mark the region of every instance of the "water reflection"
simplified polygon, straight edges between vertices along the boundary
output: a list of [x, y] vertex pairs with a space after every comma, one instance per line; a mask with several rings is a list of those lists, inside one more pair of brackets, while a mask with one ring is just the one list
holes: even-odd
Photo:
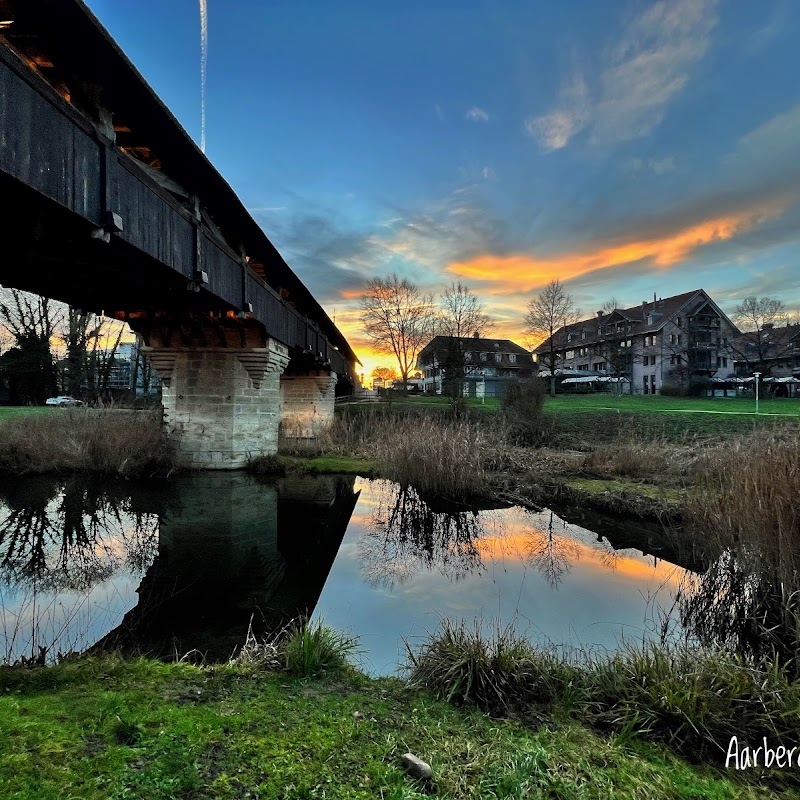
[[94, 647], [115, 648], [170, 657], [195, 650], [210, 660], [227, 659], [243, 641], [251, 621], [257, 634], [279, 626], [298, 614], [316, 613], [333, 626], [360, 635], [369, 653], [364, 666], [374, 672], [393, 672], [400, 640], [437, 627], [438, 617], [519, 619], [548, 641], [613, 646], [621, 631], [655, 638], [657, 626], [646, 621], [653, 599], [664, 586], [673, 594], [680, 571], [663, 559], [672, 555], [657, 527], [625, 522], [570, 509], [532, 513], [519, 508], [466, 508], [423, 499], [412, 489], [387, 482], [328, 476], [296, 476], [269, 483], [234, 472], [192, 474], [162, 483], [95, 482], [77, 478], [6, 480], [0, 490], [0, 622], [5, 638], [0, 656], [11, 662], [19, 657], [54, 658], [57, 653]]
[[42, 590], [87, 591], [126, 566], [132, 573], [141, 575], [151, 561], [157, 544], [158, 516], [136, 506], [136, 496], [128, 486], [98, 485], [75, 478], [60, 484], [34, 479], [4, 485], [0, 492], [0, 501], [4, 507], [0, 522], [0, 580], [8, 586], [35, 585]]
[[210, 659], [227, 658], [243, 640], [251, 620], [256, 634], [314, 608], [357, 499], [353, 478], [285, 479], [271, 486], [244, 474], [225, 472], [194, 475], [159, 484], [98, 483], [77, 478], [61, 481], [45, 478], [6, 482], [0, 495], [0, 624], [3, 630], [3, 660], [40, 659], [93, 646], [165, 656], [197, 649]]
[[614, 648], [621, 637], [659, 639], [662, 634], [662, 611], [672, 606], [684, 570], [661, 558], [669, 549], [660, 527], [636, 522], [624, 526], [611, 518], [595, 517], [596, 527], [612, 536], [579, 527], [553, 511], [535, 512], [509, 507], [475, 510], [430, 504], [411, 489], [384, 482], [364, 482], [360, 500], [316, 609], [316, 614], [335, 627], [349, 629], [360, 635], [367, 651], [363, 666], [372, 673], [392, 673], [403, 656], [402, 637], [412, 643], [438, 627], [440, 618], [516, 621], [518, 630], [541, 642], [570, 644], [583, 648]]
[[389, 587], [406, 583], [421, 569], [435, 569], [444, 577], [454, 581], [481, 570], [483, 565], [476, 542], [484, 531], [484, 522], [475, 509], [465, 509], [446, 504], [434, 510], [429, 503], [423, 501], [412, 487], [402, 487], [387, 481], [375, 481], [372, 488], [372, 507], [365, 534], [358, 542], [359, 558], [362, 575], [371, 585]]

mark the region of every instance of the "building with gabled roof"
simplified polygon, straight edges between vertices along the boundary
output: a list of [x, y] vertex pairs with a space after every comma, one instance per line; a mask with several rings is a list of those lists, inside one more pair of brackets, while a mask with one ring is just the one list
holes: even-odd
[[423, 388], [424, 392], [442, 394], [446, 382], [447, 362], [455, 358], [463, 373], [462, 393], [467, 397], [501, 397], [509, 384], [530, 378], [537, 369], [529, 350], [507, 339], [436, 336], [423, 348], [418, 357], [417, 368], [423, 372]]
[[577, 374], [593, 375], [609, 375], [628, 378], [631, 392], [642, 394], [657, 394], [663, 385], [686, 385], [697, 377], [725, 377], [734, 373], [732, 341], [741, 334], [738, 329], [703, 289], [699, 289], [666, 298], [657, 298], [654, 293], [652, 302], [644, 301], [638, 306], [606, 312], [598, 311], [595, 316], [563, 327], [534, 350], [534, 354], [541, 362], [553, 349], [557, 355], [557, 370], [578, 370]]
[[800, 378], [800, 323], [777, 326], [767, 323], [758, 330], [744, 333], [733, 341], [733, 347], [736, 375], [749, 376], [755, 371], [759, 371], [766, 377], [793, 377]]

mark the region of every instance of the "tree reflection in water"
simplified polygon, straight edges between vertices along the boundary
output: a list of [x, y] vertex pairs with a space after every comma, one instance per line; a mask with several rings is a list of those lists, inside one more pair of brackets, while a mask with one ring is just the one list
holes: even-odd
[[4, 489], [0, 495], [4, 508], [0, 513], [0, 581], [9, 586], [36, 585], [39, 590], [87, 591], [125, 567], [136, 576], [141, 576], [157, 552], [158, 516], [134, 507], [129, 494], [122, 494], [106, 486], [78, 478], [62, 482], [32, 481]]
[[[582, 554], [583, 545], [568, 532], [569, 525], [552, 512], [524, 512], [520, 509], [479, 510], [449, 507], [434, 507], [420, 496], [413, 487], [402, 487], [389, 482], [376, 482], [374, 510], [357, 545], [360, 570], [370, 584], [389, 588], [406, 583], [422, 570], [434, 570], [450, 580], [460, 580], [468, 575], [485, 573], [487, 559], [515, 558], [535, 568], [553, 590], [557, 590]], [[610, 543], [601, 536], [591, 546], [603, 566], [613, 571], [619, 557]]]
[[[88, 602], [90, 594], [125, 569], [134, 578], [140, 577], [155, 557], [158, 538], [158, 515], [148, 510], [149, 498], [145, 498], [144, 506], [129, 484], [103, 484], [74, 476], [68, 479], [34, 478], [5, 481], [0, 491], [0, 611], [4, 640], [0, 657], [9, 663], [21, 658], [43, 662], [50, 652], [79, 649], [88, 631], [75, 629], [74, 623], [80, 617], [84, 629], [90, 625]], [[106, 589], [107, 608], [118, 599], [113, 597], [114, 587]]]
[[484, 565], [476, 543], [482, 532], [482, 525], [478, 512], [470, 510], [434, 511], [411, 486], [404, 487], [388, 482], [375, 482], [378, 497], [375, 510], [358, 544], [358, 556], [362, 573], [370, 584], [391, 587], [405, 583], [421, 569], [436, 570], [451, 580], [457, 580], [471, 573], [482, 570]]
[[[527, 560], [544, 577], [551, 589], [556, 590], [571, 571], [573, 564], [581, 558], [581, 544], [567, 534], [568, 523], [558, 517], [551, 511], [531, 513], [534, 519], [530, 524], [530, 529], [526, 531], [527, 547]], [[616, 568], [620, 555], [604, 537], [599, 534], [592, 547], [603, 566], [612, 571]], [[562, 534], [557, 533], [558, 528], [566, 532]]]

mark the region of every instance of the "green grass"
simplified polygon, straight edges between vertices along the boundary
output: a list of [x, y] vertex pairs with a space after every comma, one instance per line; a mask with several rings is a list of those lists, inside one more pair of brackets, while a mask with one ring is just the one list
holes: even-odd
[[45, 413], [49, 413], [53, 411], [61, 411], [61, 409], [54, 409], [44, 406], [0, 406], [0, 421], [8, 420], [32, 414]]
[[[688, 765], [663, 748], [628, 737], [605, 738], [573, 722], [527, 729], [515, 721], [493, 719], [474, 709], [456, 708], [395, 679], [370, 680], [352, 672], [334, 679], [312, 680], [227, 666], [210, 669], [158, 662], [84, 659], [45, 669], [0, 671], [0, 796], [19, 800], [209, 798], [426, 798], [600, 798], [637, 799], [704, 798], [711, 800], [777, 797], [775, 792], [733, 783], [725, 776]], [[399, 757], [410, 750], [433, 765], [434, 780], [427, 786], [404, 774]]]
[[603, 478], [599, 479], [570, 477], [563, 481], [569, 487], [591, 494], [604, 494], [605, 492], [626, 493], [669, 502], [683, 502], [686, 498], [686, 492], [680, 489], [663, 487], [632, 480], [627, 480], [618, 478], [608, 479]]
[[[548, 398], [545, 407], [547, 411], [575, 411], [609, 409], [631, 412], [659, 412], [684, 413], [695, 412], [719, 414], [743, 414], [755, 416], [755, 403], [753, 399], [743, 398], [681, 398], [683, 397], [625, 395], [617, 397], [610, 394], [594, 394], [592, 395], [558, 395], [554, 398]], [[797, 419], [800, 415], [800, 399], [779, 398], [760, 401], [760, 415], [785, 415]]]

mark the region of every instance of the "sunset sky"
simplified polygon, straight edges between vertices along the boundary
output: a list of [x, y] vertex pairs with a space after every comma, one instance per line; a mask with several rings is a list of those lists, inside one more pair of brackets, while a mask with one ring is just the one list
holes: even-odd
[[[410, 0], [399, 4], [297, 0], [208, 0], [208, 48], [206, 104], [206, 152], [283, 255], [347, 335], [368, 372], [379, 363], [360, 333], [356, 296], [367, 279], [396, 272], [435, 292], [460, 278], [478, 294], [497, 321], [494, 334], [521, 342], [525, 303], [554, 276], [563, 280], [588, 317], [611, 295], [627, 305], [703, 287], [729, 313], [748, 294], [779, 296], [793, 312], [800, 308], [800, 4], [789, 0], [552, 1]], [[196, 141], [201, 139], [200, 18], [197, 0], [88, 0], [90, 7]]]

